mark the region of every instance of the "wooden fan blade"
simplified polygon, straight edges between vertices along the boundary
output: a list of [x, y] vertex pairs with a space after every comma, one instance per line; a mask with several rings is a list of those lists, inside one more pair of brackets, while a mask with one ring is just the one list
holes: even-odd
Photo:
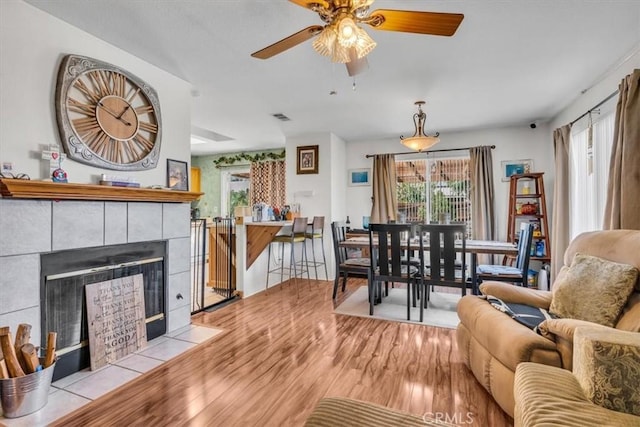
[[288, 0], [291, 2], [305, 8], [310, 9], [311, 9], [313, 4], [318, 4], [327, 9], [329, 9], [329, 3], [325, 0]]
[[[411, 11], [379, 9], [372, 12], [368, 20], [373, 28], [380, 30], [415, 33], [444, 36], [453, 36], [464, 17], [464, 14]], [[377, 20], [383, 21], [378, 25]]]
[[369, 66], [368, 61], [366, 57], [358, 58], [354, 47], [349, 51], [351, 60], [345, 64], [347, 69], [348, 75], [352, 77], [361, 73], [368, 70]]
[[250, 55], [253, 57], [261, 59], [266, 59], [278, 54], [308, 40], [319, 33], [323, 30], [323, 26], [315, 25], [306, 28], [275, 43]]

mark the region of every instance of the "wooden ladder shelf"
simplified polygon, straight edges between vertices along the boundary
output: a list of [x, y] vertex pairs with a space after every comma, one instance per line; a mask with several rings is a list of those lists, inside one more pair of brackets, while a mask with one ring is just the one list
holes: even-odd
[[[516, 242], [519, 235], [520, 225], [523, 223], [534, 223], [534, 230], [533, 241], [536, 249], [534, 253], [531, 257], [531, 260], [546, 263], [550, 262], [550, 241], [543, 174], [544, 173], [529, 173], [513, 175], [510, 179], [509, 208], [507, 239], [511, 242]], [[542, 251], [539, 250], [539, 245], [542, 245]]]

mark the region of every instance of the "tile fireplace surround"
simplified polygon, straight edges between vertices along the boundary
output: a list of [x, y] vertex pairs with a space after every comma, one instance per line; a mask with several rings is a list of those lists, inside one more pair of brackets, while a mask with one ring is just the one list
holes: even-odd
[[0, 326], [10, 326], [14, 332], [20, 322], [32, 324], [31, 342], [41, 343], [40, 302], [40, 254], [63, 250], [105, 246], [117, 244], [161, 240], [167, 240], [167, 277], [165, 283], [166, 288], [167, 334], [190, 324], [190, 220], [190, 203], [53, 200], [40, 200], [0, 198]]

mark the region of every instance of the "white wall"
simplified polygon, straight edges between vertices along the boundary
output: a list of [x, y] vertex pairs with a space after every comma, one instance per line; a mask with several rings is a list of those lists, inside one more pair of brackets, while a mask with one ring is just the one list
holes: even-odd
[[[324, 247], [327, 260], [328, 278], [332, 278], [334, 274], [333, 263], [333, 253], [331, 244], [330, 220], [332, 213], [332, 195], [334, 190], [331, 185], [334, 166], [332, 162], [332, 134], [322, 132], [295, 136], [287, 138], [285, 146], [287, 169], [286, 179], [287, 185], [287, 202], [300, 203], [302, 216], [308, 217], [310, 223], [314, 216], [325, 216], [325, 232]], [[297, 146], [318, 145], [318, 174], [296, 174]], [[324, 278], [324, 272], [319, 272], [319, 278]], [[308, 255], [312, 255], [309, 250]]]
[[15, 172], [28, 174], [34, 179], [48, 178], [48, 163], [41, 160], [40, 151], [49, 145], [61, 145], [55, 116], [54, 97], [58, 67], [63, 56], [71, 53], [92, 57], [121, 67], [140, 77], [156, 90], [160, 99], [163, 130], [159, 166], [151, 171], [129, 172], [114, 171], [86, 165], [70, 160], [64, 162], [63, 167], [68, 173], [70, 182], [83, 183], [97, 183], [100, 174], [105, 173], [136, 177], [142, 185], [166, 185], [166, 159], [170, 158], [190, 162], [190, 84], [124, 51], [18, 0], [2, 0], [0, 18], [0, 112], [0, 161], [13, 163]]
[[331, 210], [331, 222], [336, 221], [346, 221], [346, 207], [344, 202], [346, 198], [347, 168], [349, 162], [346, 156], [346, 142], [340, 138], [332, 134], [331, 137], [331, 164], [332, 168], [331, 173], [331, 185], [330, 183], [332, 197]]
[[[313, 216], [323, 215], [328, 219], [331, 214], [331, 188], [329, 184], [331, 179], [331, 135], [327, 133], [315, 133], [286, 138], [286, 155], [287, 171], [286, 175], [287, 189], [287, 202], [300, 203], [301, 207], [301, 215], [307, 217], [311, 220]], [[297, 146], [311, 146], [318, 145], [318, 174], [296, 174], [296, 166]]]
[[[564, 109], [551, 120], [549, 128], [551, 135], [553, 130], [569, 123], [592, 108], [618, 89], [619, 84], [624, 77], [632, 73], [634, 69], [640, 69], [640, 46], [636, 46], [634, 51], [622, 58], [610, 70], [590, 87], [585, 93], [581, 94], [575, 99], [570, 102]], [[617, 96], [614, 96], [613, 103], [617, 103]]]
[[[287, 201], [301, 203], [301, 213], [311, 221], [313, 216], [325, 216], [324, 243], [329, 279], [334, 278], [335, 266], [330, 225], [332, 221], [346, 220], [347, 209], [346, 198], [346, 168], [351, 159], [347, 158], [346, 142], [336, 135], [329, 133], [318, 133], [295, 136], [287, 138], [286, 144], [287, 180]], [[296, 166], [297, 146], [319, 145], [319, 169], [318, 174], [312, 174], [296, 175]], [[312, 196], [304, 195], [311, 192]]]
[[[551, 212], [551, 192], [553, 188], [553, 163], [552, 144], [547, 124], [539, 124], [535, 130], [527, 126], [476, 130], [467, 132], [448, 133], [440, 135], [441, 142], [433, 149], [445, 149], [469, 147], [483, 145], [493, 145], [497, 147], [492, 151], [494, 171], [496, 225], [499, 239], [505, 240], [506, 236], [509, 183], [501, 181], [501, 162], [505, 160], [524, 159], [532, 159], [535, 171], [545, 173], [544, 177], [548, 212]], [[373, 168], [373, 158], [366, 159], [365, 154], [377, 154], [393, 152], [411, 152], [403, 146], [398, 138], [373, 141], [360, 141], [348, 143], [346, 153], [348, 168]], [[370, 215], [372, 187], [346, 187], [346, 214], [350, 216], [353, 226], [361, 227], [362, 216]], [[447, 154], [455, 156], [460, 154], [454, 151]]]

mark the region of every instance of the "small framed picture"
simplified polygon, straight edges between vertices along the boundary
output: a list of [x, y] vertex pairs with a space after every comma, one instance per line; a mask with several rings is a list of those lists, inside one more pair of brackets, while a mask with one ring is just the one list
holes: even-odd
[[510, 176], [515, 175], [529, 173], [533, 172], [533, 159], [522, 159], [520, 160], [509, 160], [501, 162], [502, 170], [502, 181], [506, 182], [510, 181]]
[[318, 174], [318, 144], [313, 146], [303, 146], [297, 147], [297, 174]]
[[363, 169], [352, 169], [348, 170], [348, 186], [370, 186], [370, 169], [365, 168]]
[[169, 189], [187, 191], [189, 190], [188, 181], [187, 162], [170, 159], [167, 159], [167, 185]]

